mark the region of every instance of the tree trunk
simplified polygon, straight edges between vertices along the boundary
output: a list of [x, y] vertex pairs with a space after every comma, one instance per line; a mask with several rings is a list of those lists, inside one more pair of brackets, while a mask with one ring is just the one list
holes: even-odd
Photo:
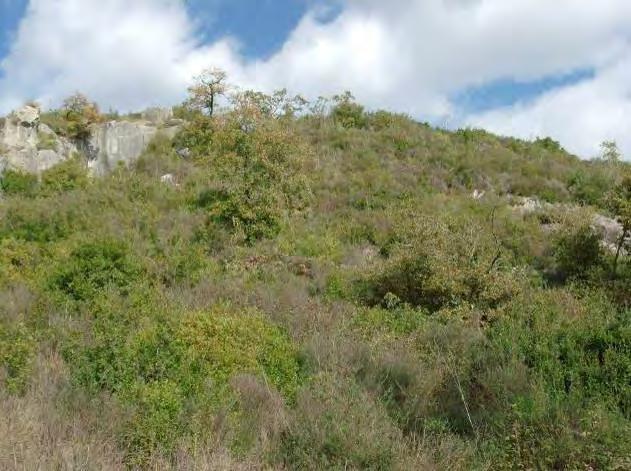
[[213, 92], [210, 97], [209, 110], [209, 115], [212, 116], [213, 116], [214, 110], [214, 105], [215, 97]]

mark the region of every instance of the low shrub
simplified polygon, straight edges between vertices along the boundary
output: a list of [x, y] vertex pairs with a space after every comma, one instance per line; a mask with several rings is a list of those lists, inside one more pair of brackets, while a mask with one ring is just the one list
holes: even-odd
[[40, 190], [41, 194], [47, 196], [85, 188], [88, 183], [87, 167], [76, 157], [59, 164], [43, 172], [41, 182]]
[[36, 351], [36, 339], [25, 325], [21, 323], [10, 325], [0, 322], [0, 378], [9, 392], [15, 394], [20, 394], [24, 393], [30, 380], [33, 359]]
[[37, 177], [34, 175], [11, 170], [5, 170], [0, 177], [0, 188], [5, 195], [12, 196], [17, 196], [19, 195], [27, 197], [33, 196], [36, 192], [37, 186], [38, 184]]
[[60, 291], [75, 301], [88, 301], [93, 299], [102, 291], [109, 287], [117, 288], [125, 293], [132, 283], [141, 276], [142, 271], [138, 264], [132, 260], [125, 245], [120, 242], [111, 240], [84, 244], [73, 251], [68, 259], [64, 261], [53, 275], [50, 283], [51, 287]]

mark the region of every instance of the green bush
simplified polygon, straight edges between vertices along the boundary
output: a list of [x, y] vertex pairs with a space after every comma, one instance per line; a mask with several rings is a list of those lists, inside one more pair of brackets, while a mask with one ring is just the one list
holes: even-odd
[[155, 381], [150, 383], [139, 385], [128, 399], [128, 403], [132, 405], [131, 415], [124, 425], [124, 430], [122, 440], [123, 445], [128, 451], [126, 458], [126, 464], [131, 467], [145, 467], [152, 453], [157, 450], [164, 455], [168, 456], [174, 452], [178, 440], [181, 436], [185, 427], [184, 418], [184, 398], [178, 385], [169, 381]]
[[369, 122], [363, 106], [355, 103], [352, 95], [348, 92], [345, 94], [335, 98], [336, 104], [331, 111], [331, 115], [335, 122], [339, 124], [344, 128], [365, 128]]
[[4, 322], [0, 322], [0, 370], [4, 370], [4, 374], [0, 375], [4, 380], [5, 386], [10, 393], [19, 394], [24, 393], [29, 382], [31, 373], [33, 359], [36, 349], [36, 340], [32, 334], [23, 323], [15, 325], [7, 326]]
[[242, 313], [237, 315], [219, 310], [204, 312], [188, 316], [184, 319], [178, 337], [188, 345], [186, 356], [194, 369], [211, 378], [219, 385], [224, 384], [236, 374], [248, 373], [264, 376], [268, 382], [278, 388], [285, 397], [293, 398], [300, 383], [300, 368], [296, 349], [282, 331], [271, 325], [256, 313]]
[[40, 190], [42, 194], [47, 196], [55, 194], [62, 193], [79, 189], [83, 189], [87, 186], [88, 182], [87, 170], [84, 164], [81, 163], [77, 157], [59, 164], [43, 172]]
[[[475, 221], [442, 221], [430, 218], [418, 218], [411, 223], [411, 234], [399, 236], [404, 240], [395, 243], [389, 251], [389, 259], [360, 282], [360, 295], [370, 305], [383, 304], [387, 295], [393, 295], [404, 303], [434, 311], [467, 303], [483, 308], [494, 308], [508, 300], [519, 287], [519, 281], [516, 276], [503, 270], [500, 260], [503, 250], [483, 228], [475, 228]], [[472, 238], [464, 236], [465, 224], [469, 226], [466, 231]]]
[[249, 374], [262, 378], [267, 387], [277, 389], [287, 400], [292, 401], [302, 380], [297, 350], [285, 333], [254, 312], [235, 312], [226, 307], [195, 313], [176, 315], [166, 309], [155, 309], [159, 299], [150, 295], [114, 300], [101, 297], [93, 311], [94, 320], [87, 342], [78, 338], [70, 339], [66, 346], [65, 355], [77, 384], [92, 394], [102, 391], [113, 393], [123, 406], [131, 410], [130, 420], [125, 423], [122, 438], [130, 461], [136, 465], [142, 464], [156, 451], [169, 455], [180, 437], [194, 433], [207, 434], [209, 430], [199, 430], [191, 420], [196, 413], [216, 413], [222, 408], [232, 408], [234, 399], [230, 381], [238, 375]]
[[288, 128], [286, 123], [280, 119], [261, 116], [250, 109], [240, 109], [220, 119], [205, 118], [210, 131], [198, 131], [186, 130], [179, 138], [191, 144], [194, 158], [211, 163], [210, 185], [199, 194], [193, 206], [207, 210], [210, 221], [218, 223], [238, 234], [249, 244], [264, 238], [272, 238], [278, 234], [283, 217], [290, 211], [302, 208], [309, 196], [309, 189], [306, 180], [299, 173], [301, 153], [307, 152], [305, 144]]
[[597, 298], [579, 299], [567, 292], [557, 290], [533, 294], [524, 299], [516, 299], [507, 316], [488, 333], [494, 349], [506, 358], [514, 357], [527, 366], [531, 391], [527, 396], [513, 398], [510, 412], [506, 410], [499, 423], [498, 436], [505, 435], [510, 438], [502, 443], [503, 457], [497, 459], [508, 467], [517, 465], [532, 468], [546, 468], [575, 469], [590, 466], [600, 469], [609, 469], [619, 463], [624, 463], [631, 431], [628, 420], [631, 412], [631, 397], [628, 386], [631, 376], [631, 337], [626, 314], [617, 314], [607, 302]]
[[60, 291], [76, 301], [88, 301], [94, 299], [99, 293], [107, 288], [112, 287], [120, 289], [124, 294], [130, 287], [142, 274], [142, 270], [131, 258], [126, 247], [123, 243], [111, 240], [84, 244], [73, 251], [68, 259], [64, 261], [52, 276], [51, 281], [51, 287]]
[[602, 265], [604, 259], [602, 250], [600, 237], [592, 227], [588, 225], [584, 225], [577, 228], [563, 231], [556, 239], [554, 243], [554, 253], [558, 271], [563, 278], [570, 278], [583, 279], [587, 278], [591, 270], [599, 265]]
[[72, 233], [80, 229], [81, 223], [75, 212], [75, 208], [69, 207], [58, 201], [51, 202], [43, 199], [27, 200], [22, 199], [11, 202], [7, 202], [3, 216], [0, 220], [0, 238], [10, 238], [30, 242], [47, 243], [61, 240], [67, 237]]
[[33, 196], [36, 192], [37, 186], [38, 184], [37, 177], [33, 175], [10, 170], [5, 170], [0, 177], [0, 188], [5, 195], [20, 195], [28, 197]]

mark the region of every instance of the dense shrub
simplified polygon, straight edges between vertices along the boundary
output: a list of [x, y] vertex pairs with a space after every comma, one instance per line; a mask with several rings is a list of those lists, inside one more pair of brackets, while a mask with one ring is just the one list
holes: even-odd
[[133, 411], [124, 426], [123, 439], [131, 463], [142, 464], [153, 451], [171, 452], [181, 436], [193, 433], [206, 434], [206, 430], [197, 430], [190, 420], [196, 409], [189, 408], [193, 404], [202, 410], [217, 411], [221, 408], [231, 408], [232, 389], [229, 382], [238, 375], [249, 374], [262, 378], [269, 388], [277, 388], [288, 401], [293, 399], [302, 380], [296, 348], [282, 331], [269, 323], [255, 312], [234, 312], [225, 307], [203, 312], [170, 316], [167, 310], [150, 308], [156, 300], [153, 296], [139, 296], [128, 300], [108, 301], [101, 298], [93, 313], [95, 317], [89, 343], [83, 346], [70, 342], [66, 350], [66, 357], [72, 366], [76, 381], [93, 393], [104, 391], [114, 393], [121, 403]]
[[591, 226], [587, 225], [583, 225], [575, 229], [566, 230], [557, 236], [554, 247], [554, 252], [557, 265], [557, 269], [562, 277], [567, 278], [586, 278], [592, 269], [602, 264], [604, 259], [601, 246], [601, 238]]
[[[205, 123], [203, 135], [208, 136], [197, 140], [186, 136], [192, 130], [185, 130], [180, 139], [190, 144], [196, 158], [211, 163], [210, 188], [201, 191], [194, 206], [207, 210], [210, 219], [227, 227], [243, 237], [250, 244], [260, 239], [273, 237], [278, 234], [282, 219], [287, 212], [302, 207], [309, 195], [308, 183], [299, 173], [301, 154], [308, 151], [300, 138], [293, 133], [281, 119], [263, 116], [258, 109], [245, 108], [236, 110], [231, 114], [213, 120], [202, 118]], [[194, 131], [193, 136], [200, 136], [199, 131]]]
[[87, 169], [83, 163], [82, 164], [76, 156], [75, 158], [61, 163], [43, 172], [41, 179], [41, 185], [40, 192], [45, 195], [49, 195], [59, 193], [85, 188], [88, 183]]
[[389, 259], [364, 280], [362, 297], [371, 304], [382, 303], [387, 295], [394, 295], [402, 302], [436, 311], [444, 307], [454, 307], [466, 302], [482, 308], [493, 308], [510, 298], [518, 287], [517, 278], [503, 270], [500, 261], [502, 247], [472, 221], [445, 221], [427, 218], [419, 218], [412, 222], [410, 233], [388, 250]]
[[73, 208], [69, 208], [61, 202], [50, 203], [45, 200], [35, 199], [37, 200], [21, 200], [7, 203], [4, 208], [4, 213], [0, 222], [0, 238], [12, 238], [30, 242], [47, 243], [64, 239], [80, 227], [80, 222]]
[[132, 259], [123, 243], [111, 240], [104, 241], [84, 244], [73, 251], [70, 256], [57, 270], [52, 276], [51, 286], [67, 295], [72, 299], [78, 301], [86, 301], [94, 299], [100, 292], [110, 287], [118, 288], [125, 293], [131, 285], [142, 273], [140, 267]]
[[24, 324], [20, 323], [16, 325], [8, 325], [4, 322], [0, 322], [0, 379], [9, 392], [14, 393], [23, 393], [29, 383], [31, 372], [33, 359], [36, 349], [36, 341], [33, 335]]
[[37, 177], [33, 175], [10, 170], [5, 170], [0, 177], [0, 188], [5, 195], [15, 195], [30, 196], [34, 195], [37, 187]]
[[336, 104], [331, 111], [331, 115], [336, 122], [345, 128], [362, 128], [366, 127], [368, 120], [362, 105], [356, 103], [353, 96], [347, 92], [346, 94], [335, 97]]
[[[175, 141], [158, 134], [135, 164], [98, 179], [87, 179], [83, 162], [72, 160], [43, 173], [40, 180], [6, 172], [0, 207], [0, 416], [0, 468], [77, 467], [182, 469], [628, 469], [631, 437], [629, 307], [631, 300], [628, 231], [619, 240], [619, 257], [592, 232], [594, 212], [616, 218], [627, 228], [629, 189], [624, 162], [584, 162], [564, 152], [555, 142], [501, 138], [480, 130], [442, 131], [390, 112], [367, 112], [348, 95], [317, 102], [307, 114], [301, 98], [240, 91], [210, 117], [183, 107], [176, 111], [185, 122]], [[75, 97], [63, 110], [42, 115], [64, 133], [81, 140], [85, 100]], [[521, 205], [515, 195], [561, 204]]]

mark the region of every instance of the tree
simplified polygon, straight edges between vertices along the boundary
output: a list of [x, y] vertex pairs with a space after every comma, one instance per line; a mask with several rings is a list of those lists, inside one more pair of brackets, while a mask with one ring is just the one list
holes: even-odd
[[620, 161], [621, 155], [619, 150], [615, 141], [606, 141], [601, 144], [602, 156], [603, 160], [609, 163], [616, 163]]
[[616, 218], [622, 226], [622, 231], [619, 237], [617, 244], [613, 267], [613, 275], [616, 275], [620, 255], [625, 244], [631, 235], [631, 173], [627, 172], [623, 177], [621, 181], [609, 194], [607, 198], [607, 204], [609, 208], [616, 216]]
[[67, 128], [65, 132], [69, 137], [80, 140], [87, 138], [90, 132], [89, 129], [90, 125], [101, 121], [101, 115], [97, 104], [91, 101], [83, 94], [78, 92], [66, 98], [63, 102], [62, 110], [66, 123]]
[[345, 128], [362, 128], [366, 127], [367, 121], [363, 106], [355, 102], [355, 99], [351, 92], [347, 91], [341, 95], [336, 95], [332, 98], [335, 105], [332, 110], [332, 115], [335, 121]]
[[203, 71], [199, 76], [195, 77], [195, 84], [189, 88], [190, 97], [188, 101], [190, 107], [206, 112], [210, 117], [214, 114], [217, 98], [221, 96], [225, 96], [229, 88], [226, 82], [227, 75], [225, 71], [217, 68], [211, 68]]

